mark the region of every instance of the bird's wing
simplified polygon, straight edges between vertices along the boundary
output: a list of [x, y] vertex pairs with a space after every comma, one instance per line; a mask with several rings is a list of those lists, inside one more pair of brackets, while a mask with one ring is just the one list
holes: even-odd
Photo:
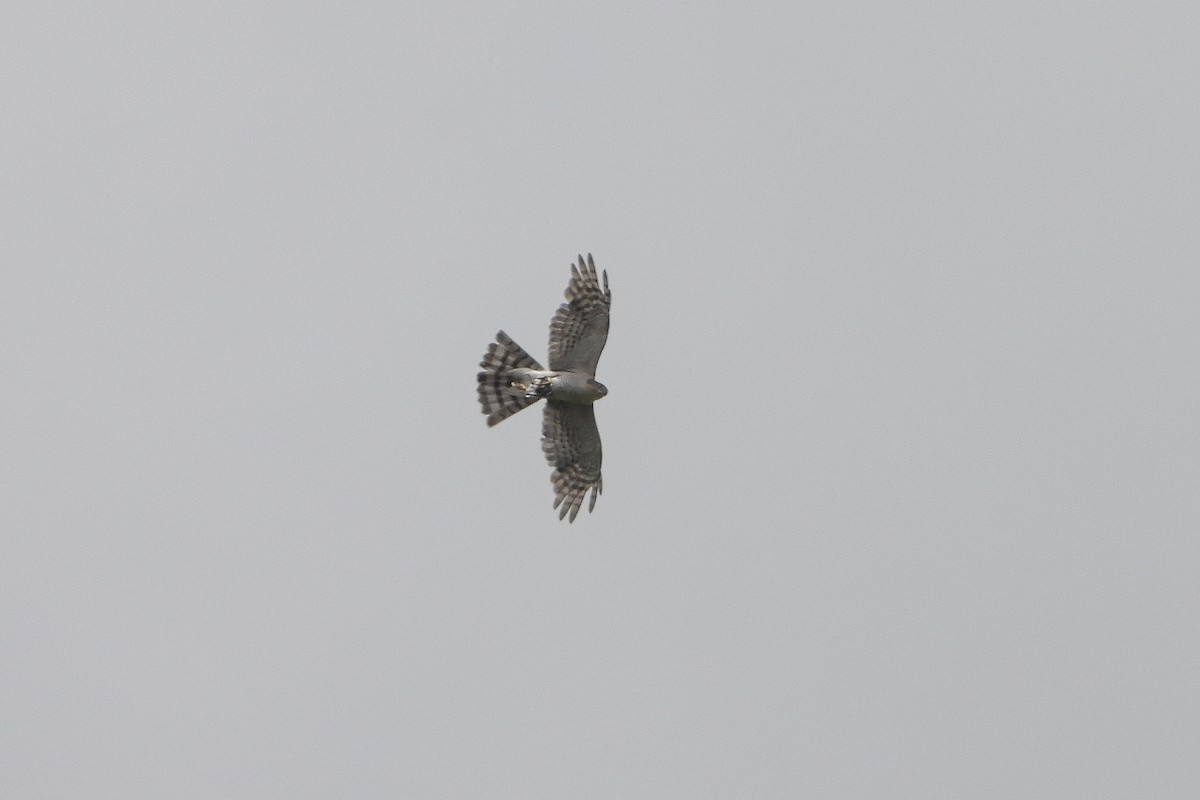
[[559, 307], [551, 322], [548, 363], [551, 370], [583, 372], [594, 376], [599, 358], [606, 342], [609, 326], [609, 314], [611, 299], [606, 272], [603, 273], [602, 285], [590, 253], [585, 261], [581, 255], [577, 265], [572, 264], [572, 277], [565, 291], [566, 302]]
[[554, 469], [551, 480], [555, 491], [554, 508], [560, 508], [559, 519], [569, 515], [569, 520], [573, 522], [589, 489], [592, 491], [588, 509], [590, 513], [602, 488], [601, 464], [602, 458], [601, 441], [592, 405], [566, 404], [549, 399], [546, 404], [544, 413], [542, 447], [548, 462]]

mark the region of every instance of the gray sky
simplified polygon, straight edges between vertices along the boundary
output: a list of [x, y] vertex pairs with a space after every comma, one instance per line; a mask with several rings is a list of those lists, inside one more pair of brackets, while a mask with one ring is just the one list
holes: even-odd
[[[1046, 3], [504, 4], [203, 3], [9, 4], [0, 32], [0, 245], [0, 794], [7, 798], [936, 798], [1196, 797], [1200, 790], [1200, 369], [1198, 365], [1200, 68], [1192, 3]], [[614, 325], [598, 376], [611, 392], [596, 408], [605, 444], [605, 496], [571, 527], [556, 520], [535, 410], [487, 430], [475, 398], [475, 364], [498, 327], [540, 357], [575, 254], [590, 251], [612, 279]]]

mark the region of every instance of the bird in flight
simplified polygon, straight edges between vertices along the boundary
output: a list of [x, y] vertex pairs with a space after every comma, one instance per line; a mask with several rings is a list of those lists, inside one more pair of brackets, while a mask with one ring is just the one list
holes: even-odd
[[596, 367], [607, 339], [611, 298], [606, 271], [602, 275], [601, 285], [591, 254], [572, 265], [572, 276], [565, 291], [566, 303], [561, 304], [551, 321], [549, 343], [549, 369], [545, 369], [501, 329], [483, 357], [478, 375], [478, 396], [489, 427], [545, 398], [542, 433], [542, 449], [553, 471], [551, 478], [555, 494], [554, 508], [560, 508], [559, 520], [567, 516], [572, 523], [590, 489], [589, 514], [602, 490], [600, 436], [594, 416], [593, 403], [607, 394], [607, 388], [595, 380]]

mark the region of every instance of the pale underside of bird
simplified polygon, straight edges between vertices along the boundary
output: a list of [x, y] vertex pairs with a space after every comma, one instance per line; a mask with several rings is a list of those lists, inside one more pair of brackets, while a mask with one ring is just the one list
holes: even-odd
[[601, 462], [602, 448], [592, 404], [607, 394], [607, 388], [595, 380], [596, 367], [607, 338], [611, 297], [606, 271], [600, 281], [591, 254], [572, 265], [572, 276], [565, 291], [565, 300], [553, 317], [550, 327], [548, 369], [543, 367], [501, 330], [481, 361], [478, 377], [478, 396], [490, 427], [544, 398], [542, 449], [553, 471], [551, 478], [555, 494], [554, 508], [560, 509], [559, 516], [573, 522], [590, 490], [589, 513], [594, 508], [597, 496], [602, 492]]

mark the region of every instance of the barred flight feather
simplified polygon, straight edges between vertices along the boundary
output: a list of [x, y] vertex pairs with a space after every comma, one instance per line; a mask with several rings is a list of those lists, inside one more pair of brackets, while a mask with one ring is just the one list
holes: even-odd
[[590, 489], [589, 514], [594, 507], [597, 497], [602, 491], [602, 447], [592, 405], [572, 405], [549, 400], [544, 410], [542, 447], [548, 462], [554, 469], [551, 479], [556, 497], [553, 508], [560, 509], [559, 519], [569, 516], [569, 521], [573, 522], [581, 507], [585, 496]]
[[523, 394], [510, 392], [510, 371], [517, 368], [542, 369], [536, 360], [501, 330], [496, 334], [496, 341], [490, 344], [479, 366], [484, 370], [477, 374], [479, 399], [489, 426], [493, 426], [537, 401], [537, 397], [529, 398]]
[[561, 304], [551, 322], [548, 361], [551, 370], [585, 371], [593, 376], [607, 337], [611, 299], [606, 270], [603, 274], [603, 287], [591, 255], [586, 260], [580, 255], [577, 265], [572, 264], [572, 277], [564, 293], [567, 303]]

